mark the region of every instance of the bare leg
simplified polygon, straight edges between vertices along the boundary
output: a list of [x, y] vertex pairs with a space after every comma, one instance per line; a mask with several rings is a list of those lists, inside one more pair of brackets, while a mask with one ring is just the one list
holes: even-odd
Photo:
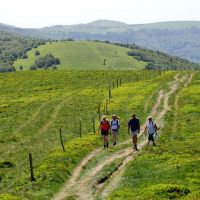
[[104, 137], [104, 147], [105, 145], [108, 149], [108, 136], [106, 134]]
[[135, 149], [138, 150], [137, 147], [137, 135], [135, 135], [131, 138], [133, 139], [133, 144]]

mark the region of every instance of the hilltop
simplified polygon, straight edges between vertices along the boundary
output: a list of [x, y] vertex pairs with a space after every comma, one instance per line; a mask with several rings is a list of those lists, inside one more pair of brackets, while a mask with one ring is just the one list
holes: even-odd
[[[110, 44], [98, 42], [82, 41], [61, 41], [57, 42], [47, 42], [46, 44], [33, 49], [26, 54], [28, 58], [24, 59], [20, 59], [15, 62], [14, 65], [18, 70], [21, 65], [25, 71], [31, 67], [39, 57], [50, 53], [56, 57], [60, 59], [60, 63], [61, 63], [58, 67], [59, 69], [63, 69], [94, 70], [106, 69], [113, 70], [129, 70], [144, 69], [147, 63], [136, 59], [128, 55], [129, 50], [128, 48]], [[38, 56], [35, 55], [36, 50], [40, 52], [40, 56]]]
[[38, 37], [36, 38], [59, 40], [71, 38], [78, 40], [84, 40], [88, 39], [95, 40], [95, 39], [102, 40], [108, 40], [111, 42], [116, 42], [133, 44], [134, 43], [140, 46], [152, 49], [161, 51], [184, 58], [188, 59], [194, 62], [200, 62], [199, 48], [200, 44], [199, 34], [200, 34], [200, 21], [184, 21], [162, 22], [146, 24], [128, 24], [121, 22], [105, 20], [98, 20], [93, 22], [85, 24], [69, 25], [59, 25], [41, 28], [34, 29], [30, 29], [20, 28], [3, 24], [0, 24], [0, 30], [2, 30], [20, 34], [25, 36]]
[[[50, 54], [59, 60], [59, 64], [55, 67], [59, 69], [82, 70], [134, 70], [145, 69], [149, 70], [156, 69], [171, 69], [175, 70], [180, 69], [199, 69], [199, 65], [180, 58], [171, 56], [158, 51], [154, 51], [147, 49], [145, 49], [135, 45], [126, 45], [118, 43], [112, 44], [107, 41], [106, 42], [94, 41], [60, 41], [56, 42], [48, 42], [44, 45], [42, 45], [27, 52], [27, 58], [23, 59], [19, 59], [13, 64], [17, 70], [21, 68], [27, 70], [31, 68], [35, 70], [39, 59], [41, 60], [45, 56]], [[50, 60], [45, 67], [48, 68]], [[40, 61], [43, 63], [46, 61]]]

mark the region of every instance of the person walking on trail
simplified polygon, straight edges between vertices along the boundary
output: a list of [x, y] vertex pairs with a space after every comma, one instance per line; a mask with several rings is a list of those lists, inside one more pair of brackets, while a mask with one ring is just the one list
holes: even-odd
[[105, 115], [103, 115], [102, 119], [99, 126], [98, 132], [98, 134], [101, 129], [101, 134], [103, 138], [104, 146], [103, 148], [107, 148], [106, 147], [108, 148], [109, 144], [108, 143], [108, 135], [110, 131], [110, 122], [107, 120]]
[[137, 145], [137, 134], [140, 133], [140, 122], [138, 118], [136, 118], [136, 114], [132, 114], [132, 118], [129, 120], [128, 125], [128, 133], [130, 133], [132, 138], [133, 148], [133, 149], [138, 150]]
[[113, 145], [114, 147], [117, 143], [117, 139], [118, 131], [120, 127], [120, 123], [119, 120], [115, 114], [113, 114], [112, 117], [111, 124], [110, 122], [111, 126], [111, 130], [113, 137]]
[[149, 146], [151, 140], [153, 142], [153, 146], [156, 146], [154, 139], [154, 134], [157, 133], [158, 128], [157, 127], [156, 123], [154, 122], [153, 121], [152, 117], [150, 116], [148, 116], [147, 121], [145, 128], [145, 131], [147, 128], [148, 136], [148, 144]]

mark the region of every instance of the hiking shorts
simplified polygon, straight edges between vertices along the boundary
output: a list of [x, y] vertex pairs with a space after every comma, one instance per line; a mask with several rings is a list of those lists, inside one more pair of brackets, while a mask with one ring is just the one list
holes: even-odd
[[118, 134], [118, 130], [116, 129], [112, 129], [112, 133], [113, 135], [117, 135]]
[[101, 130], [101, 135], [104, 136], [108, 136], [109, 130]]
[[132, 137], [137, 135], [139, 131], [137, 130], [133, 131], [130, 131], [130, 133]]
[[154, 132], [153, 134], [149, 134], [148, 139], [150, 141], [154, 141], [154, 136], [153, 138]]

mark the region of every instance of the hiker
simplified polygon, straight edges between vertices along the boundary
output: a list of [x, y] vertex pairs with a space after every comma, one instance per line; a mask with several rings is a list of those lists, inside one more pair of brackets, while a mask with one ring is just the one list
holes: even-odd
[[111, 126], [111, 132], [113, 136], [113, 146], [115, 146], [117, 142], [117, 139], [118, 131], [120, 127], [120, 123], [118, 118], [114, 113], [112, 116], [111, 124], [110, 122]]
[[145, 131], [147, 128], [148, 136], [148, 144], [149, 146], [151, 140], [153, 142], [153, 146], [156, 146], [154, 139], [154, 134], [157, 133], [158, 128], [157, 127], [156, 123], [154, 122], [153, 121], [152, 117], [150, 116], [148, 116], [147, 121], [145, 128]]
[[136, 114], [132, 114], [132, 116], [128, 123], [128, 133], [130, 133], [132, 138], [133, 148], [133, 149], [138, 150], [137, 145], [137, 134], [140, 133], [140, 123], [138, 118], [136, 118]]
[[106, 119], [106, 115], [103, 115], [102, 119], [99, 126], [98, 132], [98, 134], [101, 129], [101, 134], [103, 138], [104, 146], [103, 148], [107, 148], [106, 147], [108, 148], [108, 135], [110, 131], [110, 122]]

